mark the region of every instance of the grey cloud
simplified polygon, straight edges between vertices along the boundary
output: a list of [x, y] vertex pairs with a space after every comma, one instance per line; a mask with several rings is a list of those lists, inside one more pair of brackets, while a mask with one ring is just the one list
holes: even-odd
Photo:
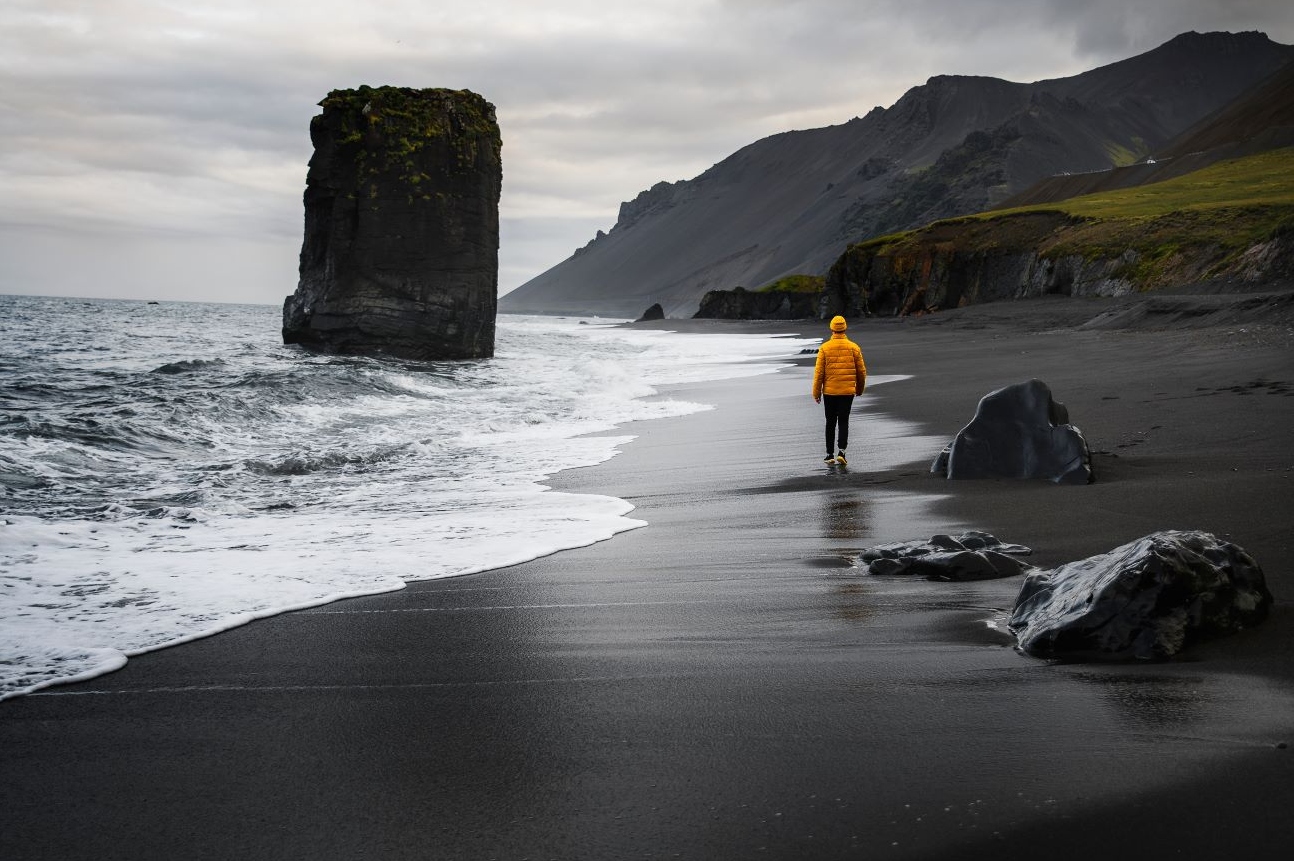
[[[890, 103], [934, 73], [990, 74], [1022, 81], [1069, 74], [1149, 48], [1186, 29], [1266, 29], [1279, 41], [1294, 41], [1294, 14], [1284, 2], [1001, 0], [739, 0], [638, 4], [480, 1], [467, 8], [414, 2], [335, 5], [321, 16], [310, 3], [230, 3], [192, 8], [158, 2], [104, 4], [80, 0], [7, 0], [0, 8], [0, 163], [0, 220], [9, 230], [70, 228], [122, 234], [145, 248], [149, 232], [200, 236], [249, 248], [268, 240], [276, 252], [248, 254], [265, 265], [292, 259], [281, 249], [298, 245], [310, 118], [327, 91], [366, 83], [471, 88], [496, 103], [504, 135], [503, 282], [507, 288], [556, 263], [614, 221], [618, 204], [658, 181], [690, 178], [749, 142], [788, 129], [837, 123]], [[0, 291], [33, 270], [0, 260]], [[283, 290], [284, 272], [264, 272], [268, 300]], [[88, 245], [68, 231], [64, 256]], [[146, 270], [148, 257], [142, 250], [130, 260]]]

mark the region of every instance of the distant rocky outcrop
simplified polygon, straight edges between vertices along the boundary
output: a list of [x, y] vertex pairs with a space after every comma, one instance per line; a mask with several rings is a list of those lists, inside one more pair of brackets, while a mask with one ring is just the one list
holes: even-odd
[[699, 309], [692, 317], [700, 319], [786, 320], [814, 318], [817, 314], [819, 296], [815, 293], [775, 290], [750, 291], [740, 287], [729, 290], [717, 290], [708, 292], [701, 300]]
[[493, 105], [471, 91], [368, 86], [331, 92], [320, 104], [324, 110], [311, 121], [310, 132], [314, 146], [305, 193], [305, 230], [297, 291], [284, 302], [283, 341], [329, 352], [386, 355], [422, 360], [489, 357], [493, 355], [497, 298], [501, 140]]
[[665, 314], [663, 308], [658, 302], [651, 306], [640, 316], [636, 322], [641, 322], [661, 320], [665, 318]]
[[935, 460], [931, 471], [953, 479], [1005, 478], [1018, 479], [1044, 479], [1060, 484], [1087, 484], [1093, 480], [1090, 450], [1080, 430], [1070, 424], [1066, 407], [1054, 400], [1050, 388], [1043, 382], [1036, 379], [1002, 388], [986, 395], [980, 400], [974, 417]]
[[[825, 274], [849, 243], [991, 208], [1049, 175], [1105, 170], [1139, 162], [1294, 59], [1294, 47], [1274, 43], [1261, 33], [1186, 33], [1145, 54], [1072, 77], [1024, 84], [973, 76], [937, 76], [909, 91], [892, 106], [832, 127], [782, 133], [746, 146], [691, 180], [659, 183], [623, 205], [615, 227], [573, 256], [501, 298], [502, 309], [515, 312], [574, 313], [629, 317], [654, 300], [671, 316], [690, 316], [707, 292], [741, 284], [764, 286], [789, 273]], [[1064, 291], [1067, 277], [1110, 283], [1097, 289], [1119, 289], [1117, 254], [1097, 262], [1100, 271], [1076, 271], [1078, 259], [1067, 261], [1058, 275], [1029, 273], [1043, 291]], [[1010, 265], [1029, 267], [1026, 257]]]
[[1101, 555], [1028, 574], [1008, 621], [1024, 653], [1043, 658], [1117, 659], [1159, 659], [1171, 657], [1192, 642], [1234, 633], [1263, 621], [1273, 600], [1259, 564], [1239, 547], [1203, 532], [1160, 531]]
[[[1290, 206], [1240, 201], [1226, 208], [1170, 209], [1159, 215], [1090, 219], [1057, 210], [1017, 212], [941, 221], [912, 232], [888, 236], [850, 246], [829, 270], [817, 314], [822, 320], [838, 314], [848, 317], [918, 315], [979, 303], [1050, 296], [1121, 297], [1169, 286], [1228, 281], [1241, 285], [1266, 283], [1294, 277], [1294, 233]], [[1244, 165], [1256, 176], [1283, 176], [1294, 161], [1294, 150], [1287, 149], [1254, 156], [1229, 166]], [[1212, 168], [1174, 180], [1207, 190]]]
[[1126, 275], [1138, 258], [1122, 250], [1109, 256], [1075, 254], [1049, 254], [1048, 240], [1081, 221], [1058, 211], [1006, 215], [990, 220], [952, 220], [935, 223], [911, 234], [850, 246], [829, 270], [818, 316], [895, 316], [927, 313], [971, 303], [1052, 295], [1089, 296], [1120, 296], [1133, 292], [1135, 285]]
[[623, 228], [628, 228], [650, 214], [659, 214], [672, 207], [675, 203], [676, 184], [665, 181], [661, 181], [638, 195], [634, 200], [621, 203], [616, 224]]
[[1005, 544], [989, 533], [972, 531], [954, 538], [948, 535], [935, 535], [928, 541], [901, 542], [869, 548], [860, 554], [859, 564], [874, 575], [910, 575], [932, 580], [958, 582], [1003, 578], [1018, 575], [1031, 567], [1015, 557], [1032, 554], [1032, 549], [1021, 545]]

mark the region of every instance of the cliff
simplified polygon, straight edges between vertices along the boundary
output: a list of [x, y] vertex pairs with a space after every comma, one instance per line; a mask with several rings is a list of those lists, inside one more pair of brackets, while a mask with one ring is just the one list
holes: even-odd
[[1294, 147], [1220, 163], [1186, 176], [1148, 186], [1076, 198], [1052, 204], [937, 222], [918, 230], [882, 237], [853, 245], [830, 268], [817, 316], [888, 316], [926, 313], [973, 303], [1051, 295], [1114, 296], [1171, 286], [1221, 280], [1253, 284], [1294, 278], [1294, 162]]
[[909, 91], [894, 104], [836, 126], [782, 133], [748, 145], [691, 180], [657, 184], [622, 206], [617, 224], [571, 257], [501, 299], [501, 309], [514, 312], [587, 313], [633, 318], [643, 308], [658, 301], [669, 316], [691, 316], [706, 292], [739, 284], [762, 286], [790, 273], [825, 274], [845, 247], [862, 239], [994, 207], [1045, 177], [1131, 165], [1225, 105], [1294, 58], [1294, 47], [1274, 43], [1261, 33], [1187, 33], [1150, 52], [1073, 77], [1025, 84], [972, 76], [938, 76]]
[[1061, 212], [1039, 212], [1005, 217], [983, 222], [942, 222], [898, 239], [861, 243], [848, 249], [830, 269], [817, 313], [821, 319], [840, 314], [849, 317], [922, 314], [972, 303], [1046, 295], [1117, 295], [1131, 292], [1133, 284], [1122, 275], [1128, 260], [1118, 255], [1110, 258], [1098, 255], [1090, 259], [1081, 254], [1050, 256], [1041, 251], [1050, 240], [1082, 222]]
[[284, 301], [283, 340], [323, 351], [350, 354], [383, 354], [419, 360], [474, 358], [493, 356], [497, 298], [501, 140], [493, 105], [470, 91], [365, 86], [331, 92], [320, 104], [323, 109], [309, 125], [313, 149], [304, 196], [305, 222], [298, 290]]

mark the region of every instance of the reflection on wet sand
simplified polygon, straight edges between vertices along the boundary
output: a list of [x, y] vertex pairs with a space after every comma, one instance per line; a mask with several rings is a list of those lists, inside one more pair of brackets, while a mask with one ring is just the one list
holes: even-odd
[[823, 494], [819, 513], [823, 538], [852, 541], [860, 540], [870, 532], [870, 502], [857, 493], [847, 494]]
[[1101, 687], [1101, 699], [1113, 707], [1118, 716], [1137, 728], [1180, 728], [1197, 723], [1217, 700], [1216, 693], [1212, 691], [1209, 679], [1201, 676], [1143, 675], [1128, 675], [1092, 672], [1075, 674], [1076, 678]]

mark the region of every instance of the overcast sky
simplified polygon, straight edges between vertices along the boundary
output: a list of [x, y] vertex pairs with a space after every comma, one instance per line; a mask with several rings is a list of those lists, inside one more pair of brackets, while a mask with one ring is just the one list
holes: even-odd
[[500, 291], [506, 292], [557, 263], [615, 221], [619, 204], [658, 181], [691, 178], [748, 143], [777, 132], [837, 124], [895, 100], [936, 73], [990, 75], [1021, 82], [1069, 75], [1148, 50], [1186, 30], [1262, 30], [1277, 42], [1294, 43], [1294, 4], [1287, 0], [552, 0], [363, 0], [0, 0], [0, 293], [278, 303], [296, 288], [310, 119], [328, 90], [368, 84], [472, 89], [496, 104], [503, 140], [504, 180], [501, 208]]

